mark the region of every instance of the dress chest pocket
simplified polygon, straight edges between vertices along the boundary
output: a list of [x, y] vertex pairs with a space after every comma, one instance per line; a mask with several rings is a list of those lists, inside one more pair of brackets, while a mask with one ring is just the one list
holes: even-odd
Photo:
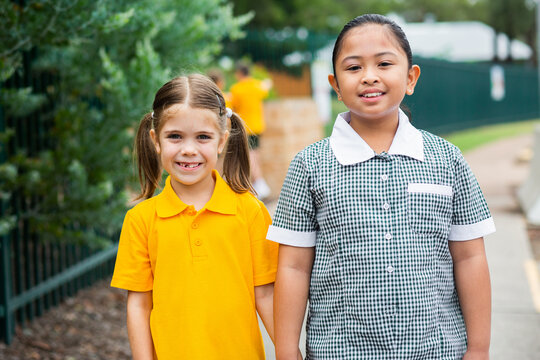
[[448, 237], [451, 222], [452, 212], [452, 205], [453, 191], [451, 186], [425, 183], [408, 183], [408, 201], [407, 206], [408, 222], [411, 229], [414, 233], [425, 235]]

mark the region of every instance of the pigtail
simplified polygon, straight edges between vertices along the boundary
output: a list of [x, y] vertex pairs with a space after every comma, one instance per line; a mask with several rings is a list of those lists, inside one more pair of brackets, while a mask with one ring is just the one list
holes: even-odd
[[230, 118], [231, 125], [230, 132], [225, 151], [225, 155], [223, 165], [223, 175], [231, 189], [237, 193], [243, 193], [247, 191], [256, 194], [252, 186], [250, 179], [250, 173], [249, 150], [247, 136], [243, 120], [237, 114], [233, 113]]
[[162, 170], [161, 169], [159, 157], [150, 135], [150, 131], [153, 127], [153, 118], [151, 113], [147, 113], [141, 120], [136, 136], [134, 150], [134, 157], [137, 164], [139, 181], [141, 186], [141, 192], [137, 198], [138, 199], [147, 199], [153, 196], [156, 189], [159, 185]]

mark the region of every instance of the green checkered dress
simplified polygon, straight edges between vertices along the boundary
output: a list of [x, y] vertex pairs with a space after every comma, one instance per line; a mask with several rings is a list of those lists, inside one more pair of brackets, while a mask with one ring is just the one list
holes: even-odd
[[307, 359], [438, 359], [461, 359], [466, 349], [466, 332], [453, 278], [453, 265], [447, 242], [479, 238], [496, 230], [477, 181], [457, 148], [441, 138], [413, 127], [401, 111], [398, 129], [388, 153], [375, 154], [349, 125], [348, 113], [338, 115], [332, 136], [305, 148], [292, 161], [281, 192], [273, 222], [268, 233], [268, 239], [284, 244], [304, 247], [315, 246], [316, 252], [311, 278], [307, 330]]

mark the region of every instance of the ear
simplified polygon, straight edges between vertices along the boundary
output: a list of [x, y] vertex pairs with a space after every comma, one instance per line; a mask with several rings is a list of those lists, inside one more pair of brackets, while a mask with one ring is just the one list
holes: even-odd
[[335, 74], [329, 74], [328, 76], [328, 80], [330, 84], [338, 96], [339, 100], [341, 97], [341, 96], [337, 79], [334, 75]]
[[229, 133], [228, 129], [223, 135], [220, 140], [220, 141], [218, 145], [218, 154], [221, 154], [223, 151], [227, 142], [230, 133]]
[[158, 137], [154, 129], [151, 129], [149, 132], [151, 139], [155, 147], [157, 154], [160, 154], [160, 146], [159, 144]]
[[408, 70], [407, 87], [407, 91], [406, 91], [408, 95], [412, 95], [414, 93], [414, 89], [419, 78], [421, 73], [420, 67], [417, 65], [413, 65], [409, 71]]

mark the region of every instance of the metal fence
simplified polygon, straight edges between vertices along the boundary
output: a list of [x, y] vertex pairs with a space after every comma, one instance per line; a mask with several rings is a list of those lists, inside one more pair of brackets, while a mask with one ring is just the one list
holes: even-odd
[[535, 68], [523, 65], [496, 65], [503, 69], [504, 77], [497, 80], [504, 82], [504, 96], [496, 101], [492, 96], [492, 87], [498, 84], [493, 84], [491, 74], [494, 64], [488, 63], [453, 63], [419, 58], [415, 59], [415, 63], [419, 64], [422, 72], [414, 95], [406, 98], [406, 104], [411, 109], [413, 122], [417, 127], [437, 133], [444, 133], [483, 125], [531, 119], [540, 117], [538, 85], [538, 76]]
[[[15, 226], [8, 234], [0, 236], [0, 339], [9, 344], [12, 340], [16, 324], [24, 325], [48, 309], [57, 305], [67, 297], [73, 296], [78, 290], [112, 274], [117, 247], [116, 245], [104, 250], [93, 250], [87, 247], [70, 244], [52, 243], [45, 243], [37, 233], [31, 231], [28, 221], [19, 215], [40, 200], [18, 192], [14, 192], [8, 199], [0, 197], [0, 215], [10, 214], [15, 216], [16, 222]], [[7, 117], [0, 107], [0, 134], [7, 129], [14, 129], [14, 135], [4, 147], [0, 146], [0, 165], [7, 161], [9, 157], [22, 152], [29, 157], [35, 156], [42, 150], [54, 146], [47, 134], [53, 119], [53, 104], [46, 105], [31, 115], [23, 117]], [[21, 88], [32, 87], [36, 93], [47, 94], [47, 87], [55, 86], [56, 80], [53, 74], [45, 72], [32, 72], [30, 64], [33, 54], [28, 52], [24, 57], [24, 71], [13, 76], [1, 86], [5, 88]]]

